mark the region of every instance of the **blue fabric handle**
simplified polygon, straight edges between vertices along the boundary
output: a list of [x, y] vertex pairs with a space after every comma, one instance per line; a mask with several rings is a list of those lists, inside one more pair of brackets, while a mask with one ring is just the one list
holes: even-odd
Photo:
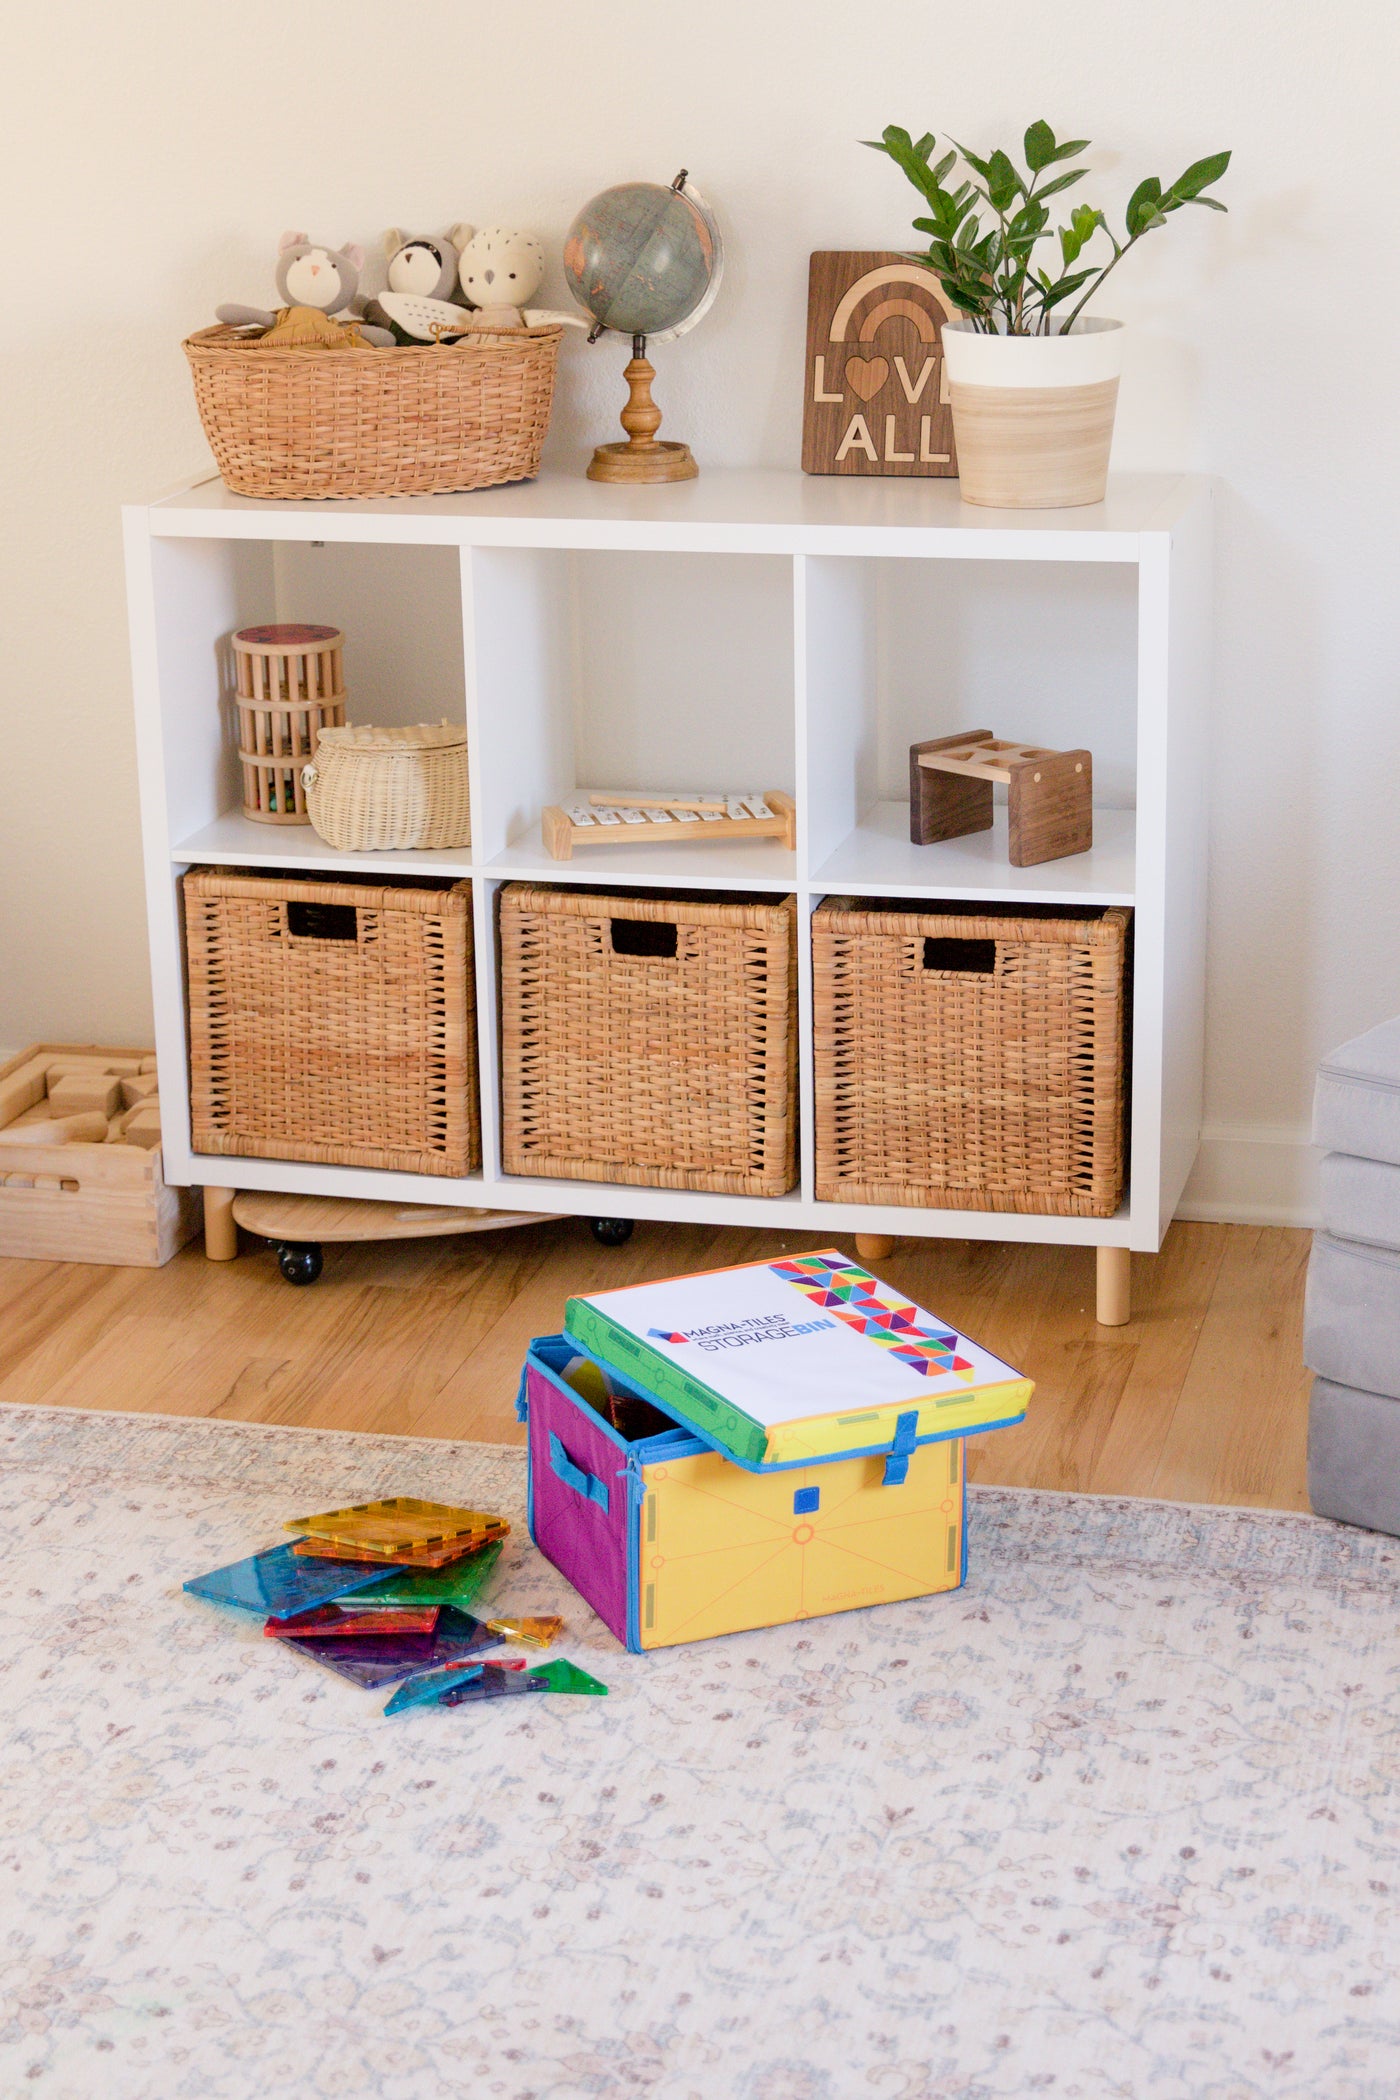
[[902, 1413], [897, 1417], [895, 1434], [886, 1462], [882, 1485], [903, 1485], [907, 1479], [909, 1454], [915, 1449], [918, 1420], [918, 1410]]
[[598, 1504], [606, 1514], [609, 1509], [609, 1489], [604, 1481], [588, 1473], [572, 1461], [561, 1441], [552, 1430], [549, 1435], [550, 1464], [555, 1476], [581, 1496]]

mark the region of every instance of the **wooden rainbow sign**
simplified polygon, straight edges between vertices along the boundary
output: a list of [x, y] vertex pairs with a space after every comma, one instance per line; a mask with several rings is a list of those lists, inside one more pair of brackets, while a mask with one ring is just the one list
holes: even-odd
[[956, 476], [957, 469], [941, 347], [942, 324], [952, 311], [933, 272], [896, 253], [823, 251], [811, 254], [810, 265], [802, 468], [812, 474]]

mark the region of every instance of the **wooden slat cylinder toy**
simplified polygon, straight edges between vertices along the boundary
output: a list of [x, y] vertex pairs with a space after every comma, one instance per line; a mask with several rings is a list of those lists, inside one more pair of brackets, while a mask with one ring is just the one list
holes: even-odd
[[244, 814], [255, 821], [278, 824], [310, 824], [300, 770], [315, 754], [321, 729], [345, 723], [342, 631], [330, 626], [294, 622], [248, 627], [232, 636], [237, 676], [236, 696]]

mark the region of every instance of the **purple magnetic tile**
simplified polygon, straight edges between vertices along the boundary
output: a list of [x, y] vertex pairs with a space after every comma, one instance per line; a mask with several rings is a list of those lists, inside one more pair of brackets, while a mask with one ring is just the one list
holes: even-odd
[[290, 1637], [282, 1645], [302, 1653], [365, 1688], [375, 1689], [499, 1644], [499, 1639], [472, 1615], [443, 1606], [433, 1634], [368, 1635], [352, 1638]]
[[437, 1703], [443, 1706], [455, 1706], [480, 1700], [543, 1693], [550, 1689], [548, 1682], [541, 1678], [501, 1670], [488, 1664], [483, 1667], [481, 1676], [451, 1687], [442, 1694]]

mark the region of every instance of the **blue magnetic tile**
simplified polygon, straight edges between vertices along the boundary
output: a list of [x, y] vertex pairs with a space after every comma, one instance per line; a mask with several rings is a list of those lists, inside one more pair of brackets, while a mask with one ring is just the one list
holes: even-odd
[[483, 1666], [479, 1663], [458, 1663], [419, 1672], [398, 1687], [384, 1710], [386, 1716], [419, 1705], [434, 1703], [440, 1700], [445, 1692], [480, 1677]]
[[315, 1560], [297, 1555], [289, 1542], [185, 1582], [185, 1592], [219, 1603], [277, 1618], [287, 1617], [384, 1580], [384, 1564]]

